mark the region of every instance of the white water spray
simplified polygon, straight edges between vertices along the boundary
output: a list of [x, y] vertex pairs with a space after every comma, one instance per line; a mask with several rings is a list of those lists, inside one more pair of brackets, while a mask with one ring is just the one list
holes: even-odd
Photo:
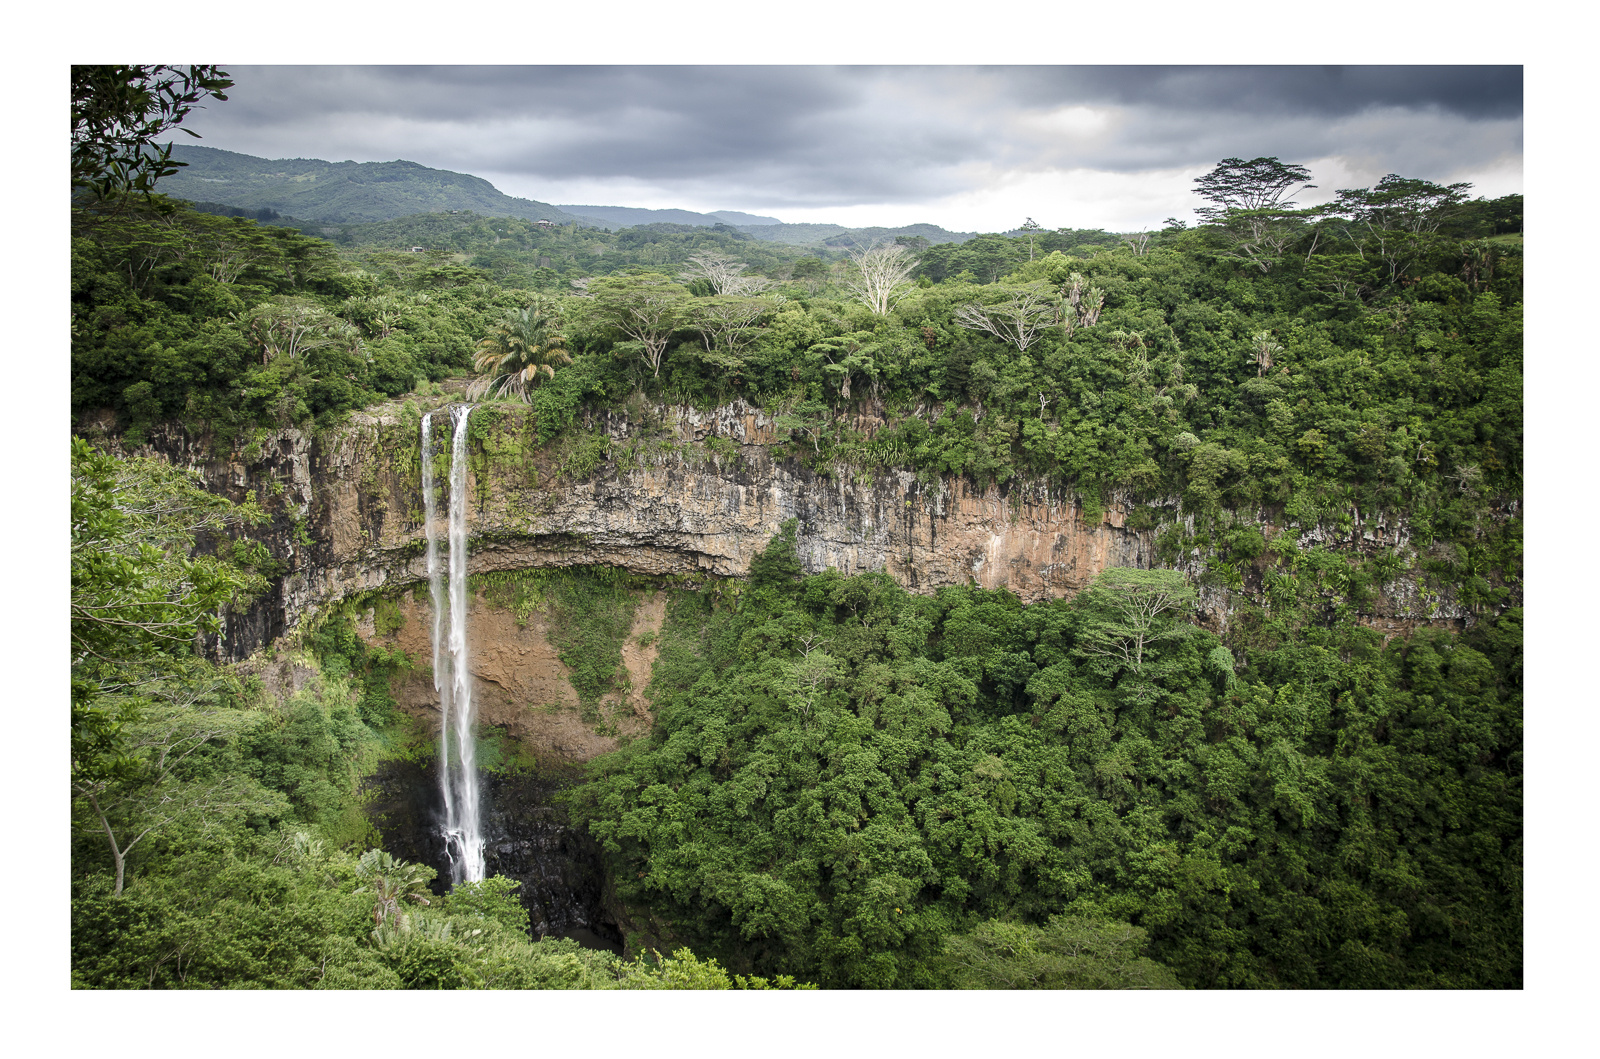
[[422, 482], [424, 495], [427, 566], [434, 617], [432, 635], [434, 682], [441, 708], [440, 779], [445, 808], [444, 835], [451, 864], [452, 883], [481, 880], [485, 875], [484, 844], [481, 832], [479, 784], [475, 761], [474, 717], [466, 631], [467, 616], [466, 447], [468, 417], [472, 406], [464, 405], [452, 409], [453, 426], [448, 499], [448, 591], [439, 557], [435, 479], [432, 463], [431, 412], [422, 419]]

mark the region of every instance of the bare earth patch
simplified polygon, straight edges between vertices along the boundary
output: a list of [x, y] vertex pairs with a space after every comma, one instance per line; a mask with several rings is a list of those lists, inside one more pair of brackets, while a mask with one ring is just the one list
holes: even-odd
[[[581, 762], [615, 749], [623, 739], [646, 731], [653, 720], [644, 694], [658, 650], [652, 634], [658, 635], [665, 618], [666, 602], [663, 593], [651, 592], [640, 602], [622, 654], [630, 686], [624, 694], [612, 693], [602, 698], [602, 721], [614, 724], [617, 735], [599, 735], [596, 723], [583, 720], [569, 670], [548, 638], [547, 613], [535, 612], [521, 629], [512, 613], [475, 598], [468, 612], [469, 663], [474, 679], [473, 696], [480, 722], [501, 728], [537, 758], [565, 762]], [[406, 595], [400, 602], [405, 624], [391, 636], [378, 636], [368, 621], [359, 623], [358, 630], [368, 642], [406, 651], [416, 668], [394, 680], [393, 693], [401, 709], [438, 729], [439, 708], [432, 675], [432, 606]], [[650, 646], [641, 646], [639, 639], [651, 635]]]

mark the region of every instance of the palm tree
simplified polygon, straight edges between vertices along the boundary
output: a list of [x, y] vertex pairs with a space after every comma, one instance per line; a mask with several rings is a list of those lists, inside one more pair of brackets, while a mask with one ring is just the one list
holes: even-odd
[[407, 900], [424, 905], [431, 904], [425, 895], [432, 871], [424, 866], [400, 860], [383, 851], [370, 850], [359, 859], [357, 871], [358, 875], [371, 881], [376, 900], [373, 912], [375, 926], [381, 928], [388, 924], [391, 928], [400, 926], [406, 919], [400, 908], [401, 900]]
[[479, 399], [492, 390], [500, 395], [527, 401], [541, 377], [553, 378], [556, 367], [568, 365], [571, 361], [553, 304], [546, 299], [536, 298], [529, 307], [512, 314], [477, 344], [474, 367], [482, 375], [469, 386], [468, 399]]
[[1264, 330], [1251, 335], [1253, 346], [1248, 358], [1257, 364], [1259, 377], [1272, 368], [1274, 363], [1273, 356], [1284, 351], [1284, 347], [1274, 341], [1270, 331]]

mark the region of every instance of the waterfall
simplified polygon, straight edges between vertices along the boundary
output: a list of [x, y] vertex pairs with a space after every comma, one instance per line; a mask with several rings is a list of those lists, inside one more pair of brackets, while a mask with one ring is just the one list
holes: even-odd
[[426, 563], [434, 615], [432, 637], [434, 683], [441, 710], [439, 772], [445, 810], [444, 834], [451, 867], [452, 883], [481, 880], [485, 873], [479, 781], [475, 763], [475, 714], [473, 710], [466, 629], [467, 620], [466, 447], [468, 417], [473, 406], [463, 404], [452, 409], [453, 426], [448, 496], [448, 590], [440, 562], [430, 412], [422, 420], [422, 480], [425, 514]]

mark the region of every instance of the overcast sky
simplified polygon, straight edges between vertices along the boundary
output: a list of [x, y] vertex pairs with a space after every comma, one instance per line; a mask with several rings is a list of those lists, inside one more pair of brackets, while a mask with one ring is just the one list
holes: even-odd
[[926, 220], [953, 230], [1005, 231], [1031, 216], [1046, 227], [1156, 228], [1167, 216], [1193, 217], [1192, 180], [1226, 157], [1272, 156], [1309, 166], [1319, 190], [1301, 197], [1304, 205], [1330, 197], [1337, 188], [1369, 185], [1390, 172], [1442, 182], [1471, 181], [1475, 193], [1494, 196], [1522, 190], [1523, 112], [1522, 67], [1224, 67], [412, 66], [229, 66], [237, 87], [189, 121], [204, 145], [262, 156], [386, 162], [397, 158], [485, 177], [505, 193], [552, 203], [742, 210], [792, 220], [897, 226]]

